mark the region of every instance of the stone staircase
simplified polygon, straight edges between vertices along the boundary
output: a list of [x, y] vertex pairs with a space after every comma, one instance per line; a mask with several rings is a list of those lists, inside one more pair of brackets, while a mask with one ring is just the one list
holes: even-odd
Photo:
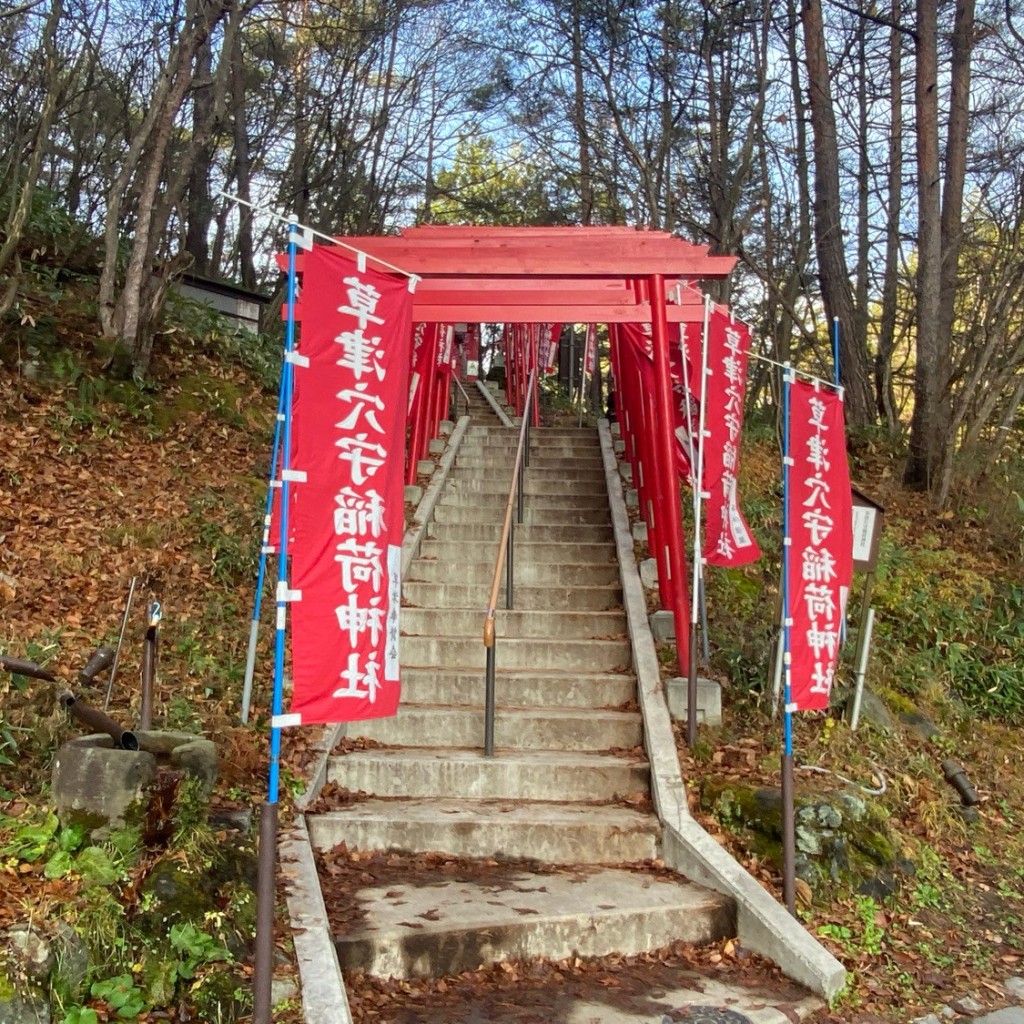
[[519, 430], [498, 425], [491, 409], [477, 407], [419, 554], [405, 577], [402, 617], [402, 703], [397, 717], [350, 725], [348, 749], [330, 758], [328, 780], [366, 798], [308, 818], [311, 841], [322, 851], [343, 842], [351, 849], [429, 851], [511, 865], [500, 883], [440, 877], [427, 886], [411, 882], [357, 893], [364, 912], [360, 924], [335, 940], [341, 966], [383, 976], [443, 975], [502, 960], [644, 952], [677, 941], [708, 942], [736, 933], [733, 901], [658, 869], [661, 827], [649, 804], [649, 780], [599, 444], [594, 430], [544, 428], [532, 431], [524, 524], [515, 528], [514, 611], [497, 611], [497, 709], [494, 758], [483, 757], [484, 616]]

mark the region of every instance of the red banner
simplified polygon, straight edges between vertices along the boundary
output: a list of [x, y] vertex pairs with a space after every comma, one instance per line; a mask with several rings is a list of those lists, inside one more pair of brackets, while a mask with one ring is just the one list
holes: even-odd
[[406, 279], [358, 269], [353, 261], [335, 249], [317, 246], [305, 255], [301, 352], [309, 367], [296, 367], [297, 400], [292, 417], [301, 443], [292, 465], [305, 476], [295, 508], [295, 543], [292, 553], [292, 712], [304, 724], [348, 721], [395, 715], [399, 701], [399, 626], [401, 551], [404, 528], [403, 457], [408, 403], [412, 297]]
[[852, 499], [846, 453], [843, 404], [839, 395], [799, 381], [790, 385], [789, 451], [792, 461], [789, 468], [788, 511], [790, 541], [787, 547], [789, 589], [791, 710], [827, 709], [839, 652], [841, 627], [852, 578]]
[[433, 342], [439, 328], [437, 323], [420, 323], [415, 325], [412, 343], [412, 370], [409, 386], [408, 409], [410, 416], [416, 397], [424, 381], [427, 370], [430, 354], [433, 349]]
[[541, 375], [554, 372], [557, 362], [562, 324], [541, 323], [535, 326], [539, 343], [539, 371]]
[[717, 307], [709, 317], [707, 375], [704, 388], [705, 402], [702, 489], [707, 496], [703, 554], [708, 565], [719, 566], [740, 566], [759, 559], [761, 552], [740, 510], [737, 487], [747, 364], [750, 345], [750, 331], [746, 324], [733, 320]]
[[584, 372], [592, 376], [596, 372], [597, 358], [597, 343], [596, 324], [588, 324], [586, 330], [586, 337], [584, 359]]

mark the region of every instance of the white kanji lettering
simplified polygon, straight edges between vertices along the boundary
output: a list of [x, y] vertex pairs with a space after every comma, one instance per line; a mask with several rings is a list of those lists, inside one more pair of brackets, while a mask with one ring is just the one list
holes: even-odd
[[827, 651], [830, 658], [834, 657], [838, 642], [838, 630], [821, 629], [815, 622], [805, 633], [806, 642], [813, 649], [815, 658], [821, 659], [823, 650]]
[[827, 496], [830, 492], [830, 486], [827, 481], [817, 476], [807, 478], [804, 482], [809, 489], [810, 493], [803, 503], [804, 507], [818, 507], [831, 508]]
[[816, 434], [811, 436], [807, 442], [809, 450], [808, 461], [815, 469], [817, 473], [830, 470], [830, 463], [827, 458], [829, 450], [821, 436]]
[[[350, 431], [355, 429], [361, 418], [365, 420], [376, 432], [384, 434], [385, 430], [380, 424], [376, 416], [376, 411], [384, 411], [385, 403], [380, 397], [366, 393], [369, 384], [364, 382], [355, 385], [355, 389], [345, 389], [336, 393], [336, 398], [345, 403], [354, 407], [351, 413], [343, 420], [335, 424], [337, 428]], [[375, 408], [367, 408], [371, 405]]]
[[738, 455], [737, 445], [730, 440], [723, 445], [722, 454], [722, 463], [725, 470], [735, 473], [737, 467]]
[[824, 416], [826, 409], [826, 403], [821, 399], [813, 396], [809, 401], [811, 412], [811, 418], [808, 422], [820, 431], [826, 431], [830, 428], [824, 423]]
[[817, 550], [813, 548], [806, 548], [802, 553], [802, 580], [817, 583], [831, 583], [837, 576], [835, 568], [836, 562], [834, 556], [827, 550]]
[[812, 685], [809, 692], [816, 694], [829, 694], [835, 670], [831, 667], [823, 667], [820, 662], [816, 662], [814, 671], [811, 676]]
[[360, 671], [359, 658], [359, 653], [353, 653], [348, 656], [346, 669], [340, 673], [340, 677], [347, 684], [334, 691], [332, 697], [337, 698], [368, 698], [370, 703], [374, 703], [378, 691], [381, 687], [381, 682], [379, 674], [379, 665], [373, 656], [365, 664], [365, 670]]
[[379, 607], [380, 597], [370, 598], [370, 607], [357, 606], [355, 594], [350, 594], [348, 604], [336, 606], [335, 611], [340, 629], [348, 632], [350, 643], [355, 646], [360, 635], [368, 632], [373, 646], [377, 647], [384, 622], [384, 609]]
[[380, 298], [380, 292], [370, 284], [362, 281], [357, 277], [349, 277], [344, 279], [344, 283], [348, 286], [347, 290], [349, 302], [349, 306], [338, 306], [338, 312], [346, 313], [356, 317], [360, 322], [360, 330], [365, 331], [369, 321], [379, 325], [384, 323], [384, 319], [374, 314]]
[[342, 356], [335, 364], [352, 372], [357, 381], [373, 371], [381, 382], [387, 372], [381, 362], [382, 356], [380, 351], [381, 337], [366, 337], [362, 328], [352, 331], [343, 331], [334, 338], [335, 343], [341, 345], [344, 351]]
[[339, 439], [334, 444], [342, 450], [338, 457], [351, 463], [352, 480], [357, 486], [363, 484], [383, 466], [387, 457], [387, 451], [381, 446], [367, 440], [366, 432], [354, 436]]
[[833, 591], [828, 585], [810, 584], [806, 588], [803, 595], [809, 618], [814, 621], [818, 616], [822, 616], [829, 622], [833, 621], [835, 616], [835, 604]]
[[835, 527], [833, 519], [819, 509], [813, 509], [801, 514], [802, 521], [805, 528], [810, 534], [813, 545], [819, 548]]
[[335, 501], [338, 507], [334, 510], [334, 532], [339, 535], [370, 536], [375, 538], [382, 535], [385, 525], [385, 505], [379, 493], [372, 489], [360, 494], [351, 488], [344, 487], [335, 496]]
[[375, 592], [381, 589], [384, 573], [381, 557], [384, 550], [371, 541], [361, 545], [356, 538], [350, 537], [337, 544], [335, 559], [341, 566], [342, 586], [346, 593], [351, 593], [362, 583], [369, 583]]

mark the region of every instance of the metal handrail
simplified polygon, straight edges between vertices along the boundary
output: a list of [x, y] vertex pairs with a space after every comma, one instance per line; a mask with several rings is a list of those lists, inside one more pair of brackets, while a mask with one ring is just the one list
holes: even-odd
[[506, 569], [506, 609], [513, 608], [514, 533], [512, 529], [512, 513], [514, 504], [517, 508], [517, 521], [521, 524], [524, 516], [523, 482], [524, 469], [529, 463], [529, 430], [537, 373], [535, 368], [528, 381], [519, 439], [494, 572], [483, 631], [483, 640], [486, 651], [485, 733], [484, 756], [494, 756], [495, 685], [495, 615], [502, 570]]

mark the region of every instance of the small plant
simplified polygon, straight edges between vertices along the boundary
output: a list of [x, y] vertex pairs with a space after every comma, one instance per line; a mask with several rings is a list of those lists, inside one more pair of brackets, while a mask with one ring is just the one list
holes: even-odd
[[106, 980], [94, 983], [89, 991], [93, 998], [103, 999], [119, 1018], [128, 1019], [136, 1017], [146, 1009], [146, 1002], [142, 991], [137, 987], [131, 974], [122, 974]]

